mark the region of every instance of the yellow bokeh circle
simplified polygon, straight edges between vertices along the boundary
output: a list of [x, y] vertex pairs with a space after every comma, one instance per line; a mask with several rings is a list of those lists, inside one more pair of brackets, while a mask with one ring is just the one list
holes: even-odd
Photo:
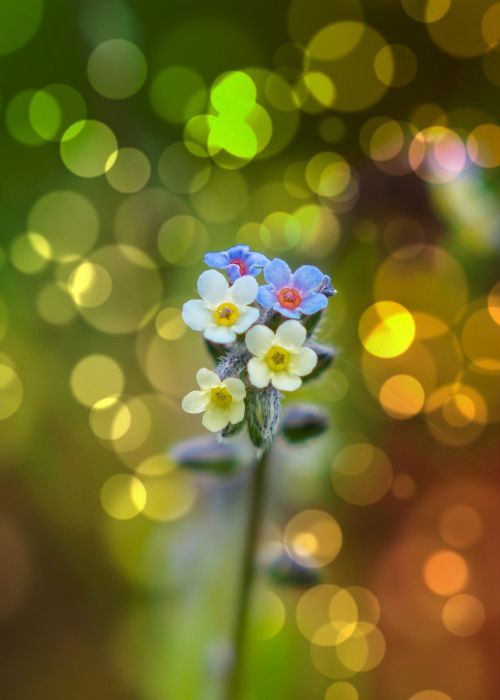
[[391, 301], [381, 301], [374, 304], [364, 311], [360, 319], [358, 329], [360, 339], [365, 349], [373, 355], [383, 358], [391, 358], [403, 354], [411, 345], [415, 337], [415, 322], [410, 312], [401, 304]]

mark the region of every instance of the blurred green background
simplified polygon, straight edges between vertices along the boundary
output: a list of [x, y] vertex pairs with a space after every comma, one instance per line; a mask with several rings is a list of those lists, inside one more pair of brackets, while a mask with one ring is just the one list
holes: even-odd
[[[297, 449], [278, 441], [274, 450], [250, 624], [244, 698], [250, 700], [497, 700], [499, 693], [499, 571], [500, 269], [499, 179], [500, 4], [489, 0], [282, 0], [270, 3], [92, 0], [0, 0], [2, 236], [0, 243], [0, 677], [5, 700], [217, 700], [223, 697], [241, 556], [251, 451], [241, 438], [242, 468], [222, 477], [179, 469], [169, 452], [175, 443], [201, 433], [197, 418], [181, 413], [180, 398], [194, 387], [195, 370], [210, 365], [200, 336], [185, 328], [179, 315], [183, 301], [193, 297], [204, 253], [240, 242], [293, 265], [315, 264], [331, 275], [337, 290], [320, 335], [338, 351], [334, 369], [290, 398], [315, 402], [332, 414], [330, 434]], [[268, 568], [284, 558], [301, 572], [301, 581], [275, 581]]]

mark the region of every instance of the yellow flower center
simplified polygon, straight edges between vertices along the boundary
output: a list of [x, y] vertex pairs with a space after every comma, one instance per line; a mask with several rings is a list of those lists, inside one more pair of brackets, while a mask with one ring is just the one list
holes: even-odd
[[233, 303], [227, 302], [223, 302], [216, 308], [213, 314], [215, 321], [218, 325], [226, 326], [230, 326], [234, 324], [237, 320], [239, 316], [239, 312], [237, 308]]
[[233, 398], [227, 388], [223, 386], [211, 389], [211, 401], [219, 407], [224, 408], [229, 406], [232, 402]]
[[288, 368], [290, 361], [290, 352], [284, 348], [277, 346], [273, 346], [268, 352], [265, 359], [270, 369], [274, 371], [280, 371], [285, 370]]

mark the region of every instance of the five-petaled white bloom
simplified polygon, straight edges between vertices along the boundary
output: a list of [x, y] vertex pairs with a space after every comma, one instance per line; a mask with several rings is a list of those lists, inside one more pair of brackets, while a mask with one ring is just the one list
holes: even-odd
[[196, 377], [200, 390], [193, 391], [186, 395], [182, 402], [182, 408], [189, 413], [204, 413], [202, 421], [203, 426], [212, 432], [217, 432], [223, 429], [229, 423], [235, 424], [240, 422], [244, 419], [245, 407], [244, 401], [246, 394], [246, 390], [242, 381], [233, 377], [221, 381], [217, 374], [210, 370], [203, 368], [198, 371]]
[[231, 287], [222, 274], [214, 270], [208, 270], [200, 275], [197, 286], [201, 299], [188, 301], [184, 304], [182, 315], [185, 323], [194, 330], [203, 331], [205, 338], [217, 343], [230, 343], [236, 341], [236, 334], [244, 333], [257, 319], [259, 315], [259, 309], [247, 306], [255, 300], [258, 289], [258, 284], [254, 277], [248, 275], [238, 278]]
[[280, 325], [275, 333], [265, 325], [257, 325], [248, 332], [245, 339], [248, 350], [255, 356], [248, 363], [248, 372], [251, 383], [258, 388], [264, 388], [271, 382], [276, 389], [286, 391], [293, 391], [299, 388], [302, 382], [301, 377], [310, 373], [316, 365], [318, 360], [316, 353], [312, 349], [302, 346], [306, 339], [306, 330], [302, 324], [295, 320], [289, 320]]

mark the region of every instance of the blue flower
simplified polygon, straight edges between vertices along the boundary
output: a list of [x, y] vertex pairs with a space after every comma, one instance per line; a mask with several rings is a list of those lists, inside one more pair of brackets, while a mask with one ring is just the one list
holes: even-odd
[[247, 275], [255, 277], [259, 274], [263, 267], [269, 263], [268, 258], [262, 254], [250, 251], [249, 246], [243, 245], [237, 245], [227, 250], [216, 253], [207, 253], [204, 258], [204, 261], [208, 266], [226, 270], [230, 280], [233, 282], [240, 277]]
[[327, 295], [332, 289], [329, 277], [323, 274], [317, 267], [309, 265], [302, 266], [292, 273], [288, 265], [282, 259], [275, 259], [264, 268], [264, 277], [268, 284], [260, 287], [257, 296], [258, 303], [265, 308], [271, 308], [289, 318], [299, 319], [302, 314], [311, 315], [326, 307], [328, 302]]

